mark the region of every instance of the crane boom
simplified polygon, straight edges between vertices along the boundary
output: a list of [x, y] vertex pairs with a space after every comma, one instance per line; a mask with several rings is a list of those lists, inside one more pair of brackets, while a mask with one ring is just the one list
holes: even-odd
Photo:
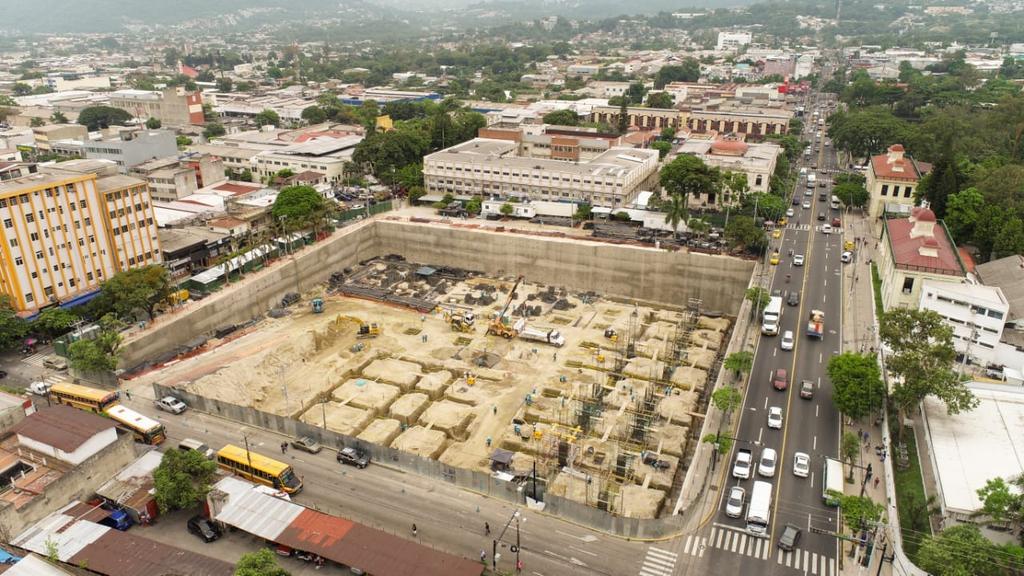
[[515, 297], [516, 291], [523, 279], [523, 276], [519, 276], [516, 281], [510, 292], [509, 292], [507, 300], [499, 316], [499, 320], [503, 320]]
[[519, 332], [518, 328], [513, 326], [505, 326], [504, 319], [515, 297], [516, 291], [523, 279], [523, 276], [519, 276], [509, 293], [506, 302], [497, 317], [492, 320], [487, 330], [487, 334], [492, 335], [497, 335], [507, 339], [515, 338]]

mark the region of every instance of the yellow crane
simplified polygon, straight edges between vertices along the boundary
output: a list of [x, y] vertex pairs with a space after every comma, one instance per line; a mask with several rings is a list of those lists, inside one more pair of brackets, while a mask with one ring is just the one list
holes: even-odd
[[517, 288], [523, 280], [523, 276], [519, 276], [509, 293], [505, 304], [498, 316], [492, 320], [487, 329], [487, 335], [497, 335], [507, 339], [511, 339], [517, 336], [518, 332], [514, 326], [505, 323], [505, 317], [515, 297]]

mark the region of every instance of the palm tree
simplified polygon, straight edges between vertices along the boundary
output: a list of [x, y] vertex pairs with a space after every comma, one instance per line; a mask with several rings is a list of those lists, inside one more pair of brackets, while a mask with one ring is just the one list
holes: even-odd
[[700, 237], [702, 237], [711, 227], [710, 223], [705, 220], [706, 219], [693, 217], [688, 220], [687, 225], [690, 231]]
[[686, 199], [683, 195], [677, 194], [672, 194], [666, 206], [666, 213], [665, 222], [671, 226], [675, 234], [678, 234], [678, 230], [679, 224], [685, 220], [688, 214]]

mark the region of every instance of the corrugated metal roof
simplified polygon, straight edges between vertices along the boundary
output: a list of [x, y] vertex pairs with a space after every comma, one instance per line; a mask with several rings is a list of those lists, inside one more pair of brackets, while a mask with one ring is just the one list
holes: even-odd
[[[81, 550], [70, 559], [70, 563], [81, 566], [87, 566], [90, 571], [110, 576], [231, 576], [234, 571], [233, 564], [224, 561], [136, 536], [131, 533], [114, 530], [108, 530], [92, 543]], [[79, 521], [76, 526], [80, 524], [92, 524]]]
[[58, 559], [65, 562], [103, 535], [109, 528], [89, 522], [76, 522], [76, 518], [64, 513], [80, 503], [75, 501], [40, 521], [15, 538], [11, 543], [17, 546], [42, 555], [49, 556], [49, 551], [47, 545], [48, 541], [56, 545]]
[[136, 492], [140, 490], [147, 490], [153, 486], [153, 472], [159, 465], [162, 459], [162, 452], [151, 450], [123, 469], [112, 479], [103, 484], [97, 491], [98, 495], [113, 501], [124, 502]]
[[34, 555], [29, 555], [18, 562], [3, 572], [4, 576], [68, 576], [72, 573], [63, 570], [56, 566]]
[[112, 421], [86, 411], [63, 405], [58, 405], [47, 408], [43, 408], [26, 418], [13, 429], [17, 434], [56, 448], [68, 453], [73, 452], [94, 436], [114, 426]]
[[[281, 532], [303, 511], [302, 507], [287, 501], [252, 490], [250, 485], [249, 490], [231, 491], [226, 506], [215, 516], [217, 520], [268, 540], [276, 541]], [[217, 484], [218, 489], [222, 483]]]

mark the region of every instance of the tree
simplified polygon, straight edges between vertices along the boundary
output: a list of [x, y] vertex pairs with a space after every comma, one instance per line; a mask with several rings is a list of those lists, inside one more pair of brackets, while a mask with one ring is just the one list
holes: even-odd
[[665, 141], [656, 141], [651, 144], [652, 149], [658, 150], [659, 154], [659, 159], [664, 159], [671, 150], [672, 148], [672, 143]]
[[38, 117], [32, 117], [30, 121], [30, 127], [38, 127], [45, 126], [46, 122], [44, 118]]
[[855, 495], [839, 495], [839, 506], [843, 516], [844, 522], [854, 535], [871, 527], [875, 523], [880, 521], [884, 509], [883, 505], [875, 502], [869, 498]]
[[942, 317], [934, 311], [898, 308], [882, 313], [879, 331], [882, 342], [891, 350], [887, 364], [890, 372], [897, 377], [891, 396], [899, 412], [899, 422], [903, 421], [906, 414], [920, 403], [926, 396], [933, 395], [944, 402], [950, 415], [973, 409], [978, 401], [953, 368], [956, 355], [952, 340], [952, 328], [943, 322]]
[[981, 192], [973, 186], [950, 196], [947, 200], [945, 223], [951, 234], [958, 244], [969, 242], [974, 238], [975, 228], [981, 212], [985, 206], [985, 199]]
[[145, 123], [146, 129], [154, 130], [158, 129], [162, 127], [162, 121], [154, 117], [150, 117]]
[[624, 96], [626, 104], [631, 104], [640, 105], [643, 101], [644, 96], [646, 92], [646, 88], [642, 82], [631, 82]]
[[716, 168], [707, 166], [701, 159], [691, 155], [684, 154], [677, 157], [662, 168], [659, 175], [660, 184], [665, 191], [672, 195], [680, 195], [688, 205], [691, 195], [707, 195], [716, 193], [720, 191], [722, 184], [721, 172]]
[[108, 106], [93, 106], [82, 109], [79, 114], [77, 121], [78, 124], [86, 126], [90, 131], [94, 131], [106, 128], [115, 125], [123, 125], [132, 119], [131, 114], [126, 111], [116, 108]]
[[55, 124], [65, 124], [69, 122], [65, 114], [59, 111], [54, 111], [50, 118]]
[[873, 108], [846, 112], [838, 112], [830, 117], [828, 133], [836, 146], [858, 157], [864, 157], [882, 152], [888, 146], [902, 140], [907, 130], [906, 123], [895, 117], [889, 110]]
[[568, 126], [575, 126], [579, 124], [579, 116], [575, 111], [568, 109], [551, 111], [543, 115], [542, 120], [545, 124]]
[[712, 393], [711, 399], [717, 409], [725, 413], [731, 412], [737, 408], [742, 404], [743, 398], [742, 394], [735, 388], [730, 386], [723, 386]]
[[168, 450], [164, 454], [159, 465], [153, 472], [154, 479], [155, 499], [162, 514], [176, 510], [186, 510], [197, 506], [203, 502], [211, 488], [211, 483], [217, 469], [215, 461], [207, 460], [201, 452], [194, 450]]
[[670, 225], [675, 233], [678, 234], [678, 228], [680, 223], [686, 220], [688, 212], [685, 199], [680, 194], [671, 194], [668, 201], [665, 206], [665, 223]]
[[16, 96], [24, 96], [28, 95], [32, 93], [32, 87], [29, 85], [21, 82], [17, 82], [11, 87], [12, 93]]
[[830, 359], [827, 368], [827, 373], [833, 385], [833, 402], [838, 410], [850, 418], [857, 420], [876, 412], [882, 408], [885, 392], [885, 388], [877, 362], [873, 356], [851, 352], [845, 352]]
[[712, 227], [711, 223], [703, 218], [694, 217], [690, 217], [687, 222], [687, 226], [692, 234], [702, 238]]
[[502, 204], [499, 210], [502, 215], [506, 216], [510, 216], [514, 213], [514, 209], [511, 204], [506, 202]]
[[864, 208], [870, 199], [870, 195], [863, 184], [857, 184], [850, 182], [835, 185], [832, 192], [845, 206], [853, 208]]
[[33, 329], [42, 333], [51, 338], [55, 338], [65, 333], [79, 321], [79, 316], [68, 310], [58, 307], [49, 307], [39, 313], [33, 324]]
[[758, 192], [745, 195], [742, 200], [742, 206], [746, 208], [752, 208], [756, 206], [756, 215], [768, 220], [776, 221], [784, 215], [787, 207], [786, 201], [782, 197], [772, 194]]
[[176, 144], [179, 149], [184, 149], [184, 148], [193, 144], [193, 140], [186, 136], [182, 135], [178, 135], [176, 138]]
[[3, 94], [4, 95], [0, 95], [0, 106], [8, 106], [12, 107], [17, 106], [17, 102], [14, 99], [7, 95]]
[[29, 326], [25, 321], [16, 314], [9, 296], [5, 294], [0, 294], [0, 349], [5, 350], [13, 348], [27, 334]]
[[925, 536], [917, 553], [916, 564], [922, 569], [936, 576], [1009, 576], [1019, 573], [1024, 567], [1024, 561], [1021, 560], [1020, 547], [1014, 545], [1000, 546], [987, 539], [981, 532], [980, 528], [973, 524], [956, 524], [935, 535]]
[[731, 218], [725, 228], [724, 233], [726, 239], [729, 243], [730, 247], [735, 248], [743, 247], [752, 252], [756, 252], [766, 245], [767, 240], [765, 231], [755, 223], [754, 219], [748, 216], [736, 216]]
[[231, 92], [233, 88], [233, 82], [231, 78], [225, 77], [221, 77], [216, 80], [216, 86], [218, 91], [223, 92]]
[[655, 89], [659, 90], [663, 89], [666, 85], [672, 82], [695, 82], [699, 80], [700, 76], [700, 62], [693, 58], [686, 58], [681, 65], [670, 65], [664, 66], [655, 74], [654, 85]]
[[267, 125], [275, 126], [280, 126], [281, 121], [279, 115], [273, 109], [265, 109], [255, 115], [254, 120], [257, 126], [261, 127]]
[[101, 288], [104, 295], [109, 298], [113, 309], [120, 317], [127, 319], [133, 318], [138, 310], [143, 310], [151, 321], [155, 315], [155, 307], [169, 296], [171, 290], [169, 275], [165, 267], [158, 265], [149, 265], [143, 267], [130, 269], [119, 272], [102, 284]]
[[465, 209], [469, 214], [474, 215], [479, 215], [482, 209], [482, 198], [479, 196], [474, 196], [465, 204]]
[[1011, 216], [1006, 220], [993, 241], [992, 258], [997, 259], [1016, 254], [1024, 254], [1024, 221], [1015, 216]]
[[759, 314], [768, 304], [770, 297], [769, 293], [767, 289], [755, 286], [745, 290], [745, 298], [753, 304], [753, 309]]
[[860, 453], [861, 447], [861, 439], [857, 433], [850, 431], [845, 431], [841, 438], [840, 453], [844, 460], [848, 461], [850, 465], [847, 481], [852, 483], [855, 462]]
[[[724, 361], [724, 367], [728, 370], [735, 372], [738, 375], [749, 373], [753, 365], [753, 354], [748, 351], [737, 351], [727, 356]], [[750, 299], [748, 289], [748, 299]], [[754, 302], [753, 298], [751, 301]]]
[[673, 108], [674, 104], [674, 99], [671, 94], [664, 92], [650, 92], [647, 97], [647, 107], [652, 108]]
[[208, 140], [226, 134], [226, 130], [224, 126], [218, 122], [207, 122], [204, 128], [203, 135]]
[[985, 487], [977, 490], [977, 494], [983, 505], [978, 512], [978, 516], [983, 516], [995, 523], [1007, 523], [1015, 533], [1019, 534], [1024, 522], [1024, 475], [1019, 475], [1008, 482], [1002, 478], [998, 477], [987, 481]]
[[112, 315], [108, 314], [99, 320], [99, 330], [95, 338], [79, 340], [71, 344], [68, 348], [68, 357], [72, 368], [85, 372], [113, 372], [117, 367], [119, 350], [123, 339], [120, 332], [124, 325]]
[[943, 145], [941, 155], [934, 164], [932, 171], [923, 178], [919, 190], [929, 202], [929, 207], [939, 219], [945, 219], [947, 201], [949, 197], [959, 192], [963, 179], [957, 164], [952, 147], [952, 136], [947, 136]]
[[702, 437], [702, 442], [706, 443], [713, 444], [718, 454], [727, 454], [731, 448], [732, 444], [732, 438], [720, 434], [710, 433]]
[[273, 552], [268, 548], [262, 548], [256, 552], [250, 553], [242, 555], [237, 564], [235, 569], [234, 576], [290, 576], [290, 573], [277, 564], [277, 560]]
[[617, 119], [617, 127], [619, 134], [624, 134], [628, 132], [629, 124], [628, 105], [627, 101], [624, 97], [619, 104], [619, 111]]
[[327, 113], [320, 106], [314, 105], [303, 109], [301, 114], [301, 118], [311, 124], [317, 124], [325, 122], [327, 119]]
[[301, 185], [285, 187], [280, 191], [271, 210], [272, 215], [275, 221], [284, 221], [285, 225], [292, 229], [299, 229], [309, 226], [322, 216], [326, 206], [323, 196], [310, 186]]

